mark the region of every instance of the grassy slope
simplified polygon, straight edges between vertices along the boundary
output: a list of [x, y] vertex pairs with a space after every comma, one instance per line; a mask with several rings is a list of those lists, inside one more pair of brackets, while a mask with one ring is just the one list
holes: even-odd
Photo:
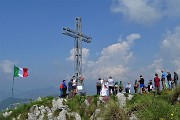
[[158, 95], [154, 97], [154, 95], [153, 93], [145, 94], [142, 95], [138, 94], [134, 95], [134, 96], [131, 101], [128, 101], [127, 106], [127, 110], [130, 112], [134, 112], [140, 120], [176, 120], [180, 120], [180, 103], [176, 102], [176, 103], [174, 102], [180, 94], [180, 87], [174, 91], [173, 92], [168, 90], [162, 91], [161, 95]]
[[[135, 94], [131, 101], [128, 101], [127, 104], [126, 108], [119, 108], [116, 97], [112, 95], [109, 99], [105, 100], [107, 102], [103, 103], [98, 103], [98, 97], [100, 96], [76, 96], [72, 98], [67, 100], [66, 103], [64, 100], [64, 104], [67, 104], [69, 107], [69, 112], [75, 111], [76, 112], [82, 117], [82, 120], [89, 120], [89, 119], [97, 108], [101, 110], [101, 112], [96, 116], [102, 117], [106, 120], [110, 120], [108, 119], [115, 120], [128, 120], [128, 116], [127, 115], [133, 112], [140, 120], [180, 120], [180, 103], [176, 103], [174, 102], [180, 94], [180, 87], [172, 92], [170, 91], [164, 91], [159, 95], [155, 97], [152, 93], [140, 95], [139, 94]], [[30, 107], [35, 104], [36, 105], [40, 106], [41, 105], [52, 107], [52, 101], [53, 97], [49, 97], [47, 98], [43, 98], [43, 100], [38, 102], [39, 101], [32, 101], [31, 103], [21, 106], [17, 109], [13, 110], [13, 114], [5, 120], [9, 120], [13, 118], [13, 117], [17, 117], [21, 112], [22, 116], [22, 119], [27, 119], [27, 114]], [[87, 106], [84, 101], [87, 100], [90, 104], [91, 105]], [[72, 120], [71, 116], [67, 116], [67, 119]], [[1, 114], [0, 119], [4, 119]], [[60, 111], [57, 111], [57, 116], [59, 112]]]

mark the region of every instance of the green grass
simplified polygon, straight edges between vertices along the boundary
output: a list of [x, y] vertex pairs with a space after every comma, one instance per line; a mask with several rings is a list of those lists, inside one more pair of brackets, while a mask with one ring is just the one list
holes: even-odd
[[[67, 104], [69, 108], [69, 112], [76, 112], [83, 118], [81, 119], [88, 120], [94, 112], [97, 107], [98, 96], [81, 96], [77, 95], [72, 98], [67, 100], [68, 101], [63, 103], [66, 104]], [[89, 104], [89, 105], [88, 107], [85, 103], [85, 100], [87, 100]]]
[[[42, 105], [50, 107], [52, 107], [52, 101], [53, 97], [50, 96], [45, 98], [40, 98], [43, 100], [39, 101], [32, 101], [26, 104], [20, 105], [17, 109], [13, 109], [12, 112], [12, 113], [9, 117], [5, 118], [3, 118], [1, 115], [0, 118], [2, 117], [3, 119], [4, 120], [12, 120], [12, 118], [17, 118], [20, 113], [21, 113], [21, 117], [19, 118], [23, 120], [28, 119], [28, 113], [30, 108], [34, 105], [41, 106]], [[10, 111], [9, 109], [8, 111]]]
[[[124, 108], [120, 108], [119, 105], [117, 98], [115, 95], [111, 95], [109, 98], [105, 98], [105, 102], [97, 102], [99, 101], [99, 97], [98, 95], [92, 96], [83, 96], [77, 95], [72, 98], [63, 101], [63, 105], [64, 104], [68, 105], [68, 112], [76, 112], [80, 115], [82, 120], [89, 120], [91, 116], [92, 116], [96, 109], [100, 109], [100, 111], [97, 115], [97, 117], [101, 117], [105, 120], [128, 120], [129, 118], [128, 114], [134, 113], [137, 117], [140, 120], [180, 120], [180, 103], [176, 101], [177, 99], [180, 95], [180, 87], [179, 87], [172, 91], [168, 90], [161, 91], [161, 95], [156, 95], [155, 97], [153, 93], [141, 94], [134, 94], [134, 96], [131, 101], [127, 100], [126, 106]], [[32, 101], [27, 104], [22, 105], [20, 106], [12, 112], [11, 116], [10, 116], [5, 119], [2, 117], [2, 113], [0, 113], [0, 120], [11, 120], [16, 117], [16, 119], [20, 113], [21, 115], [21, 119], [23, 120], [28, 118], [28, 114], [29, 110], [33, 105], [37, 105], [38, 107], [42, 105], [52, 108], [52, 103], [53, 97], [48, 97], [46, 98], [42, 98], [42, 100], [40, 101]], [[53, 114], [53, 116], [58, 116], [61, 111], [62, 110], [56, 110]], [[74, 116], [69, 116], [67, 113], [66, 116], [67, 120], [70, 120], [75, 119]], [[44, 120], [48, 120], [48, 117], [46, 113], [44, 116]], [[88, 106], [85, 102], [85, 100], [87, 100], [89, 104]], [[128, 97], [128, 94], [125, 94], [126, 97]]]
[[[171, 96], [173, 99], [173, 95], [175, 94], [177, 100], [177, 90], [171, 91], [170, 91], [164, 90], [166, 91], [162, 91], [161, 95], [157, 95], [155, 98], [152, 94], [142, 94], [144, 95], [135, 94], [131, 101], [128, 101], [127, 103], [127, 107], [130, 113], [131, 112], [135, 112], [135, 113], [140, 120], [161, 120], [159, 119], [166, 120], [180, 120], [180, 104], [177, 103], [177, 104], [172, 105]], [[175, 93], [176, 91], [176, 95]]]
[[119, 104], [116, 97], [112, 96], [111, 96], [108, 102], [103, 106], [101, 106], [100, 113], [97, 115], [102, 118], [104, 119], [102, 120], [129, 120], [129, 116], [128, 118], [127, 113], [123, 108], [120, 108]]

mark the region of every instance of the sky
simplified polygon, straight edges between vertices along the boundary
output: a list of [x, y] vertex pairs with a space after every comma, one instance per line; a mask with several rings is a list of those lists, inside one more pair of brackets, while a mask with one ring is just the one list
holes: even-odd
[[74, 73], [74, 64], [73, 55], [74, 39], [68, 36], [62, 34], [62, 28], [67, 27], [75, 30], [75, 17], [82, 17], [82, 33], [93, 38], [91, 43], [82, 42], [83, 58], [83, 65], [82, 73], [85, 80], [85, 85], [89, 91], [93, 91], [95, 88], [95, 84], [98, 78], [108, 79], [109, 75], [113, 77], [114, 81], [121, 81], [125, 84], [130, 81], [133, 85], [136, 79], [138, 80], [141, 74], [144, 78], [146, 83], [154, 78], [154, 73], [157, 72], [161, 76], [161, 70], [169, 71], [173, 74], [174, 71], [180, 74], [180, 6], [180, 0], [15, 0], [0, 0], [0, 90], [11, 92], [13, 75], [13, 66], [24, 67], [28, 68], [29, 77], [23, 78], [15, 78], [14, 89], [21, 91], [52, 86], [58, 88], [63, 79], [69, 81]]

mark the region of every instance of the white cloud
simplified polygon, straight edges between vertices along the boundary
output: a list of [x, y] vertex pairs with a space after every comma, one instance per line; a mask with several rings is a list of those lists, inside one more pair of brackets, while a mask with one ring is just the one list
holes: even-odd
[[[89, 54], [89, 49], [85, 48], [82, 48], [82, 64], [85, 64], [88, 58]], [[75, 49], [76, 48], [74, 48], [70, 50], [70, 55], [67, 59], [67, 60], [72, 61], [74, 61]]]
[[128, 19], [134, 22], [136, 22], [142, 24], [150, 24], [162, 18], [163, 17], [167, 16], [169, 17], [180, 16], [180, 7], [179, 9], [180, 1], [178, 0], [141, 0], [113, 0], [112, 4], [111, 9], [113, 12], [122, 14], [124, 16]]
[[173, 32], [169, 31], [167, 31], [167, 33], [165, 35], [164, 39], [162, 41], [161, 47], [162, 51], [164, 51], [167, 53], [163, 53], [169, 56], [170, 57], [174, 57], [172, 58], [179, 56], [180, 56], [180, 53], [178, 52], [180, 49], [180, 41], [179, 43], [180, 37], [180, 26], [177, 26]]
[[173, 61], [172, 64], [173, 62], [174, 67], [174, 71], [175, 71], [180, 74], [180, 57], [176, 57]]
[[133, 57], [133, 52], [130, 50], [133, 45], [134, 41], [142, 37], [138, 34], [132, 34], [128, 36], [127, 35], [126, 40], [119, 42], [115, 44], [110, 45], [102, 50], [100, 56], [97, 60], [98, 61], [89, 61], [85, 62], [88, 64], [84, 65], [83, 66], [84, 73], [86, 77], [87, 78], [92, 79], [96, 79], [99, 77], [108, 78], [106, 77], [112, 76], [117, 80], [121, 79], [125, 79], [125, 73], [127, 73], [130, 68], [129, 69], [128, 64]]
[[[160, 59], [155, 60], [151, 65], [149, 65], [146, 69], [146, 73], [148, 69], [148, 73], [154, 73], [152, 74], [157, 73], [160, 75], [161, 74], [161, 70], [165, 69], [163, 67], [163, 59], [162, 58]], [[149, 75], [148, 77], [150, 77]]]
[[0, 61], [0, 69], [2, 69], [2, 72], [5, 73], [12, 73], [13, 71], [13, 67], [15, 63], [16, 62], [14, 62], [7, 60], [2, 60], [4, 61]]
[[168, 31], [165, 35], [164, 39], [162, 40], [161, 49], [162, 53], [161, 51], [161, 56], [163, 57], [165, 62], [166, 62], [167, 65], [168, 63], [170, 67], [171, 65], [171, 69], [179, 72], [180, 74], [180, 52], [179, 54], [180, 48], [180, 26], [177, 26], [174, 31]]
[[180, 52], [179, 54], [180, 48], [180, 44], [179, 40], [180, 36], [180, 26], [177, 26], [174, 31], [172, 31], [168, 30], [165, 34], [161, 44], [160, 49], [161, 49], [159, 54], [159, 58], [156, 59], [158, 60], [154, 60], [154, 62], [145, 69], [149, 71], [147, 71], [145, 72], [152, 73], [156, 72], [160, 74], [160, 70], [163, 69], [166, 71], [170, 71], [172, 74], [175, 71], [180, 74]]
[[67, 60], [72, 61], [74, 61], [74, 48], [70, 50], [70, 55], [67, 59]]

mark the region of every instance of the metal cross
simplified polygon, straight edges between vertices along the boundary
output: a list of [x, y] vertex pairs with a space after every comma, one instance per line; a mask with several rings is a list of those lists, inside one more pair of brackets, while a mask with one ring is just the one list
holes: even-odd
[[81, 25], [81, 21], [82, 21], [80, 17], [76, 17], [76, 30], [74, 30], [67, 28], [63, 28], [63, 34], [67, 35], [68, 36], [73, 37], [75, 39], [74, 42], [74, 54], [75, 70], [75, 76], [77, 80], [82, 76], [82, 41], [89, 43], [91, 42], [92, 38], [83, 34], [82, 31]]

